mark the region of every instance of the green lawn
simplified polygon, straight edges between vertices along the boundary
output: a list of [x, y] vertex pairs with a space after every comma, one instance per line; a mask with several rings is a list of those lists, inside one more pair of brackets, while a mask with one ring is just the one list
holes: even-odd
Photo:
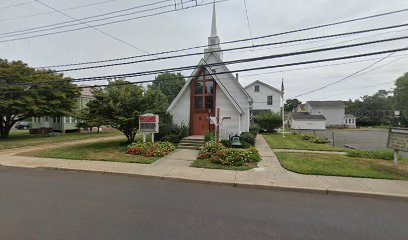
[[97, 133], [96, 132], [92, 133], [72, 133], [62, 134], [57, 136], [53, 136], [33, 134], [29, 134], [27, 130], [12, 130], [8, 139], [0, 139], [0, 149], [6, 149], [19, 147], [39, 145], [44, 144], [60, 142], [78, 140], [93, 138], [114, 136], [117, 135], [121, 135], [122, 133], [116, 130]]
[[149, 164], [153, 162], [159, 158], [151, 158], [145, 157], [138, 155], [131, 155], [126, 153], [127, 149], [127, 145], [122, 143], [125, 141], [125, 137], [123, 140], [115, 140], [99, 142], [81, 144], [70, 146], [56, 148], [33, 152], [24, 154], [38, 157], [53, 158], [57, 158], [79, 160], [89, 160], [106, 161], [121, 162], [138, 163]]
[[208, 159], [196, 159], [191, 165], [191, 167], [202, 168], [215, 169], [232, 170], [239, 171], [243, 171], [251, 169], [256, 167], [257, 166], [256, 163], [246, 163], [246, 165], [240, 166], [231, 166], [214, 163], [213, 163]]
[[344, 155], [313, 153], [288, 153], [280, 152], [276, 154], [283, 167], [291, 171], [303, 174], [318, 175], [344, 176], [351, 177], [359, 177], [383, 179], [387, 179], [408, 180], [408, 158], [400, 159], [398, 167], [393, 166], [392, 160], [369, 159], [349, 157]]
[[304, 150], [327, 151], [344, 151], [344, 150], [337, 148], [334, 147], [328, 144], [321, 144], [313, 143], [307, 140], [303, 140], [301, 139], [296, 135], [290, 134], [286, 134], [284, 139], [282, 135], [283, 134], [263, 134], [264, 137], [267, 142], [272, 149], [295, 149]]

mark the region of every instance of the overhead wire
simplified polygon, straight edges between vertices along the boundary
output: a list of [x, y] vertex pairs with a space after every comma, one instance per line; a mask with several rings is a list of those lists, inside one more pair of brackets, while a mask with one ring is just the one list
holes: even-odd
[[[366, 53], [362, 54], [342, 56], [343, 57], [329, 58], [291, 63], [276, 65], [272, 65], [266, 66], [241, 69], [230, 71], [219, 72], [214, 74], [223, 74], [243, 72], [261, 70], [265, 69], [278, 68], [284, 67], [318, 63], [322, 62], [337, 61], [348, 59], [364, 57], [390, 53], [395, 52], [407, 51], [408, 48], [398, 48], [400, 49], [395, 49], [373, 52]], [[80, 78], [65, 80], [67, 82], [82, 82], [104, 80], [110, 80], [120, 78], [127, 78], [168, 72], [165, 68], [164, 70], [159, 70], [147, 72], [139, 72], [123, 74], [108, 75], [95, 77]], [[0, 87], [19, 86], [25, 86], [45, 84], [56, 83], [61, 83], [61, 81], [49, 81], [47, 82], [23, 82], [11, 84], [1, 84]], [[223, 65], [218, 63], [216, 64], [209, 64], [205, 66], [209, 67]], [[151, 80], [146, 80], [148, 81], [137, 82], [135, 83], [140, 83], [151, 82]], [[105, 85], [95, 85], [98, 86], [107, 86]], [[213, 74], [215, 73], [210, 73], [210, 75]]]
[[[82, 24], [86, 22], [84, 20], [111, 15], [117, 13], [126, 12], [128, 11], [155, 5], [171, 1], [172, 0], [163, 0], [161, 1], [155, 2], [147, 4], [134, 6], [134, 7], [118, 10], [96, 15], [80, 18], [68, 21], [45, 25], [31, 28], [28, 28], [20, 30], [11, 31], [11, 32], [0, 33], [0, 37], [6, 37], [17, 36], [25, 34], [33, 33], [37, 32], [46, 31], [52, 30], [57, 28], [50, 28], [50, 27], [62, 25], [81, 21]], [[160, 6], [159, 8], [146, 9], [136, 13], [146, 12], [163, 8], [171, 6], [173, 6], [173, 4], [171, 5]], [[78, 24], [63, 26], [59, 27], [59, 28], [75, 26], [80, 24], [76, 23]], [[37, 0], [33, 0], [37, 2], [39, 1]], [[99, 21], [97, 18], [95, 21]], [[88, 23], [92, 21], [89, 21], [85, 23]], [[58, 10], [61, 11], [63, 10]]]
[[[279, 54], [269, 55], [244, 59], [244, 61], [249, 60], [255, 61], [292, 56], [302, 55], [314, 53], [331, 51], [348, 48], [352, 48], [356, 47], [387, 42], [392, 41], [396, 41], [406, 39], [408, 38], [408, 36], [402, 36], [404, 37], [399, 37], [372, 41], [352, 44], [333, 47], [318, 49], [314, 49], [310, 50]], [[160, 57], [156, 59], [150, 59], [140, 60], [128, 62], [114, 63], [102, 65], [82, 67], [78, 68], [66, 69], [56, 71], [58, 72], [76, 71], [80, 70], [100, 68], [126, 65], [145, 62], [149, 62], [159, 60], [170, 59], [188, 56], [198, 55], [203, 53], [190, 53], [192, 54], [177, 55], [165, 57]], [[223, 62], [223, 64], [228, 64], [231, 62], [235, 62], [239, 60], [234, 60], [230, 61]], [[237, 49], [249, 48], [247, 47], [241, 47]], [[190, 65], [188, 68], [195, 67]]]
[[[285, 41], [260, 44], [249, 46], [238, 47], [226, 49], [214, 50], [214, 52], [222, 52], [235, 51], [241, 49], [253, 48], [257, 48], [267, 46], [276, 45], [289, 44], [288, 43], [309, 41], [318, 39], [331, 38], [338, 36], [343, 36], [371, 32], [403, 27], [408, 26], [408, 22], [407, 24], [393, 25], [384, 27], [369, 29], [362, 30], [358, 31], [341, 33], [321, 36], [307, 38], [297, 39]], [[39, 68], [55, 68], [67, 66], [75, 66], [92, 64], [110, 62], [117, 61], [121, 61], [136, 58], [147, 57], [161, 55], [164, 53], [150, 53], [152, 54], [147, 54], [128, 57], [96, 61], [76, 63], [59, 65], [48, 66], [36, 67]], [[135, 61], [129, 62], [129, 64], [152, 61], [174, 58], [190, 56], [201, 55], [203, 52], [194, 52], [196, 53], [191, 53], [157, 58], [153, 59], [148, 59], [139, 61]], [[87, 67], [81, 67], [83, 68], [69, 69], [63, 69], [58, 71], [67, 71], [87, 69]], [[95, 66], [91, 66], [88, 68], [96, 68]], [[175, 50], [167, 52], [177, 52]], [[105, 66], [111, 66], [109, 65], [102, 65]]]
[[122, 43], [135, 49], [141, 52], [148, 54], [150, 54], [149, 52], [134, 45], [124, 40], [104, 31], [90, 25], [86, 23], [82, 23], [82, 21], [80, 20], [78, 20], [70, 15], [51, 6], [39, 0], [34, 0], [37, 2], [44, 6], [45, 6], [67, 17], [71, 19], [72, 19], [92, 28], [94, 30], [110, 38]]
[[[90, 26], [97, 27], [102, 26], [119, 23], [126, 22], [138, 19], [146, 18], [160, 15], [168, 13], [186, 10], [191, 8], [195, 8], [205, 6], [213, 3], [204, 3], [200, 5], [194, 5], [185, 7], [182, 9], [176, 9], [168, 10], [150, 14], [139, 16], [124, 19], [95, 24], [94, 24]], [[81, 30], [90, 28], [87, 25], [86, 27], [82, 27], [71, 29], [69, 29], [58, 31], [47, 33], [40, 34], [36, 35], [26, 36], [14, 38], [3, 40], [0, 41], [0, 43], [10, 42], [18, 40], [30, 39], [38, 37], [54, 35], [55, 34], [63, 33]], [[111, 18], [115, 18], [122, 17], [126, 15], [131, 15], [136, 13], [130, 13], [128, 14], [123, 14], [119, 16], [108, 17]], [[230, 0], [217, 0], [216, 3], [228, 1]], [[196, 0], [190, 0], [192, 2]], [[92, 21], [90, 21], [85, 22], [88, 23]], [[75, 24], [78, 25], [80, 24]]]

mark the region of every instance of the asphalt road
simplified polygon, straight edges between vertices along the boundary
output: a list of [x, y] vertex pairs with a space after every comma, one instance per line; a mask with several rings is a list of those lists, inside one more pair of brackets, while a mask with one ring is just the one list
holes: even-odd
[[408, 202], [404, 201], [307, 193], [252, 189], [142, 178], [118, 175], [38, 169], [23, 169], [0, 167], [0, 239], [163, 239], [342, 239], [408, 239]]

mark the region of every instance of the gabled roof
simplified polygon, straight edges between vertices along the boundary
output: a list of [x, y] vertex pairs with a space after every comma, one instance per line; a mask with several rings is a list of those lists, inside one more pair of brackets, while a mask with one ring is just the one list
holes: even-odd
[[[187, 81], [181, 90], [173, 101], [168, 108], [167, 111], [171, 111], [176, 105], [180, 100], [183, 95], [190, 85], [191, 81], [195, 78], [199, 70], [204, 66], [206, 70], [211, 73], [213, 72], [211, 68], [207, 66], [206, 60], [208, 59], [210, 55], [216, 57], [217, 61], [221, 63], [222, 63], [221, 59], [215, 54], [211, 52], [206, 56], [208, 57], [201, 59], [199, 63], [188, 79]], [[212, 75], [213, 79], [215, 80], [217, 84], [230, 101], [238, 111], [242, 114], [244, 114], [244, 109], [243, 105], [242, 108], [239, 103], [241, 101], [237, 101], [230, 93], [226, 88], [225, 84], [222, 83], [219, 78], [218, 75]], [[243, 93], [247, 96], [248, 100], [248, 101], [252, 101], [251, 97], [248, 94], [242, 87], [239, 83], [239, 82], [235, 80], [234, 82], [236, 86], [234, 87], [237, 87], [241, 89]], [[230, 72], [228, 75], [230, 78], [235, 79], [235, 78]], [[226, 68], [225, 65], [220, 65], [216, 67], [222, 67]]]
[[308, 112], [292, 112], [291, 114], [291, 118], [293, 118], [295, 120], [326, 120], [326, 118], [322, 115], [312, 115]]
[[281, 93], [282, 92], [278, 89], [271, 86], [270, 85], [258, 80], [257, 80], [244, 87], [244, 89], [246, 89], [256, 84], [258, 84], [263, 85], [279, 93], [280, 95]]
[[357, 118], [352, 114], [345, 114], [345, 118]]
[[311, 107], [318, 108], [345, 108], [345, 103], [342, 101], [307, 101], [307, 105], [308, 103]]

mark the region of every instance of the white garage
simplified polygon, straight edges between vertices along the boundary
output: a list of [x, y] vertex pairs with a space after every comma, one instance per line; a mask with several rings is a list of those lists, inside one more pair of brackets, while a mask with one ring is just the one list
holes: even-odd
[[311, 115], [307, 112], [294, 112], [291, 114], [290, 121], [290, 125], [292, 129], [299, 130], [325, 130], [326, 128], [326, 118], [322, 115]]

